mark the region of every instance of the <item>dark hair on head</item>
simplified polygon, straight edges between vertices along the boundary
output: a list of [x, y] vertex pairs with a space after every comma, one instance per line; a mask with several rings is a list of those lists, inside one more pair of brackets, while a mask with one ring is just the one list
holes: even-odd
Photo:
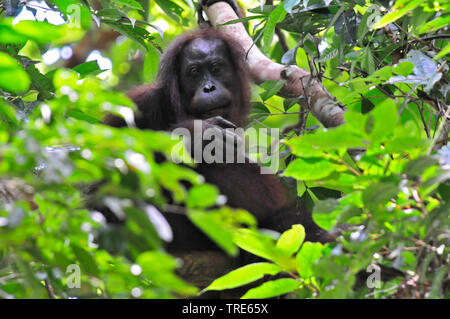
[[245, 53], [241, 46], [234, 40], [216, 29], [201, 29], [186, 33], [176, 38], [164, 52], [161, 57], [159, 67], [157, 79], [157, 86], [162, 91], [167, 104], [172, 106], [175, 113], [171, 117], [176, 118], [176, 114], [182, 114], [184, 109], [179, 82], [179, 73], [180, 69], [179, 62], [179, 57], [184, 47], [194, 40], [200, 38], [212, 38], [222, 40], [226, 45], [239, 79], [239, 106], [233, 108], [233, 113], [231, 117], [232, 122], [239, 126], [244, 126], [243, 119], [246, 119], [250, 108], [250, 90], [249, 75], [245, 61]]

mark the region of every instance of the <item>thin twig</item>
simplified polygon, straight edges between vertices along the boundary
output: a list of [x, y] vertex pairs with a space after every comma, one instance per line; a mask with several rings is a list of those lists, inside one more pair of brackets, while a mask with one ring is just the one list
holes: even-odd
[[54, 290], [47, 277], [44, 281], [44, 285], [47, 291], [48, 295], [50, 299], [57, 299], [57, 298], [55, 294]]
[[288, 50], [289, 52], [289, 47], [287, 44], [287, 42], [282, 30], [281, 30], [279, 26], [277, 25], [275, 28], [275, 32], [279, 40], [279, 43], [284, 53], [286, 53]]
[[357, 176], [361, 176], [361, 173], [357, 171], [347, 163], [343, 160], [340, 158], [339, 157], [338, 161], [345, 166], [352, 172]]
[[447, 109], [436, 132], [437, 133], [433, 139], [431, 143], [427, 152], [427, 155], [429, 155], [433, 149], [433, 148], [438, 141], [444, 128], [449, 120], [450, 112], [450, 105], [446, 107], [448, 108]]

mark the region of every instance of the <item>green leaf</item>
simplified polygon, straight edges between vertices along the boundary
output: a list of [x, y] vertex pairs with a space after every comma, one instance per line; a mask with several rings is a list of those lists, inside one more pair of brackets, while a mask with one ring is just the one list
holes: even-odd
[[30, 83], [30, 79], [28, 75], [19, 63], [14, 59], [5, 53], [0, 51], [0, 87], [8, 91], [16, 92], [20, 92], [28, 90]]
[[98, 17], [109, 18], [107, 19], [118, 20], [122, 18], [127, 16], [122, 12], [116, 9], [113, 9], [109, 8], [107, 9], [103, 9], [96, 12], [96, 14]]
[[432, 59], [437, 60], [444, 57], [445, 55], [450, 54], [450, 43], [449, 43]]
[[273, 239], [265, 235], [261, 234], [254, 230], [248, 229], [239, 229], [233, 233], [233, 237], [234, 243], [243, 249], [253, 254], [269, 260], [273, 260], [275, 256], [275, 247]]
[[138, 255], [136, 259], [136, 263], [142, 267], [143, 271], [149, 274], [153, 275], [157, 275], [161, 271], [170, 271], [175, 269], [178, 265], [175, 259], [169, 255], [162, 252], [156, 251], [148, 251], [142, 253]]
[[317, 202], [314, 206], [313, 211], [314, 214], [328, 214], [336, 210], [339, 205], [339, 201], [336, 199], [332, 198], [328, 198]]
[[223, 220], [220, 215], [220, 212], [209, 212], [209, 213], [201, 211], [193, 210], [189, 212], [188, 216], [191, 221], [204, 232], [220, 247], [226, 252], [230, 255], [234, 256], [239, 252], [233, 241], [233, 235], [230, 229], [224, 224]]
[[188, 21], [187, 19], [183, 17], [183, 13], [184, 9], [178, 5], [178, 4], [172, 1], [164, 0], [156, 0], [156, 2], [161, 9], [172, 19], [177, 22], [182, 24], [183, 25], [187, 26]]
[[403, 152], [407, 150], [424, 147], [429, 143], [418, 137], [413, 136], [407, 137], [409, 136], [403, 137], [396, 137], [392, 140], [387, 142], [385, 146], [386, 148], [386, 152], [389, 153], [399, 153]]
[[112, 2], [114, 2], [120, 5], [126, 6], [130, 8], [139, 10], [143, 11], [142, 5], [137, 2], [138, 1], [132, 0], [112, 0]]
[[368, 72], [369, 76], [370, 75], [375, 72], [375, 63], [374, 59], [370, 46], [368, 46], [364, 49], [361, 62], [361, 66], [364, 70]]
[[282, 254], [289, 256], [297, 252], [303, 242], [305, 238], [305, 228], [301, 225], [292, 225], [292, 228], [286, 231], [281, 235], [276, 244], [277, 249], [282, 252]]
[[251, 107], [251, 111], [249, 117], [249, 122], [256, 121], [254, 120], [262, 121], [270, 114], [270, 110], [268, 110], [264, 103], [258, 102], [253, 102]]
[[368, 115], [373, 116], [374, 120], [373, 127], [370, 132], [370, 140], [374, 142], [382, 141], [384, 138], [389, 136], [394, 130], [398, 121], [397, 107], [394, 101], [389, 98], [382, 103], [376, 106]]
[[265, 101], [269, 99], [271, 97], [277, 94], [283, 87], [286, 81], [287, 80], [281, 80], [277, 81], [273, 80], [270, 80], [265, 82], [260, 85], [266, 91], [260, 94], [262, 100]]
[[255, 263], [247, 265], [232, 271], [221, 277], [213, 281], [204, 291], [213, 290], [221, 290], [230, 289], [245, 285], [249, 283], [253, 282], [262, 278], [266, 275], [275, 275], [282, 271], [280, 267], [276, 265], [271, 263], [262, 262], [260, 263]]
[[450, 24], [450, 16], [448, 13], [445, 15], [443, 15], [438, 18], [431, 21], [429, 21], [421, 26], [420, 27], [418, 31], [419, 34], [431, 32], [447, 26]]
[[430, 292], [429, 298], [438, 298], [443, 294], [440, 292], [442, 288], [442, 284], [444, 280], [448, 274], [449, 268], [448, 270], [448, 265], [441, 265], [439, 269], [435, 272], [433, 279], [432, 286]]
[[317, 147], [315, 147], [309, 144], [304, 142], [303, 139], [299, 138], [293, 138], [287, 141], [286, 142], [286, 143], [290, 148], [293, 154], [299, 157], [320, 157], [323, 155], [323, 151], [322, 151]]
[[148, 51], [148, 47], [146, 41], [146, 37], [150, 36], [149, 32], [142, 28], [135, 26], [133, 27], [129, 25], [119, 24], [121, 25], [113, 24], [109, 24], [112, 28], [131, 39], [147, 51]]
[[402, 256], [406, 264], [410, 266], [411, 267], [416, 267], [417, 263], [417, 261], [416, 257], [412, 252], [408, 251], [402, 251]]
[[42, 74], [33, 64], [30, 64], [26, 69], [26, 71], [30, 77], [32, 83], [32, 87], [38, 90], [39, 92], [39, 99], [43, 100], [52, 98], [52, 94], [50, 94], [54, 91], [54, 87], [52, 82], [47, 76]]
[[285, 10], [283, 5], [278, 5], [270, 14], [266, 23], [263, 36], [263, 43], [264, 41], [263, 51], [266, 52], [268, 51], [272, 42], [273, 37], [277, 23], [282, 22], [285, 17], [287, 13]]
[[3, 125], [15, 126], [20, 123], [19, 122], [17, 118], [16, 113], [13, 107], [1, 101], [0, 102], [0, 119], [1, 123], [0, 124]]
[[302, 197], [305, 192], [307, 189], [307, 188], [306, 184], [302, 181], [297, 181], [297, 195], [298, 197]]
[[138, 255], [135, 262], [142, 267], [142, 274], [146, 276], [150, 280], [152, 285], [155, 285], [165, 289], [169, 288], [184, 294], [196, 294], [197, 289], [187, 284], [177, 277], [173, 272], [178, 265], [177, 261], [172, 256], [160, 251], [147, 251]]
[[397, 0], [395, 4], [392, 8], [390, 12], [385, 15], [373, 25], [373, 29], [378, 29], [383, 27], [399, 19], [410, 11], [413, 10], [424, 1], [418, 0]]
[[302, 247], [300, 251], [297, 253], [296, 258], [297, 271], [301, 277], [306, 279], [311, 277], [315, 274], [314, 271], [314, 263], [321, 258], [324, 247], [321, 243], [317, 243], [305, 242]]
[[299, 180], [317, 180], [326, 177], [336, 170], [336, 166], [329, 161], [319, 158], [307, 158], [303, 159], [299, 158], [290, 163], [283, 175], [287, 177], [292, 177]]
[[421, 155], [416, 159], [410, 161], [405, 165], [403, 169], [403, 173], [407, 174], [409, 178], [414, 178], [420, 176], [423, 172], [423, 171], [429, 167], [434, 165], [438, 165], [438, 161], [436, 158], [429, 156], [425, 155]]
[[207, 184], [199, 184], [201, 185], [196, 185], [189, 190], [189, 194], [187, 202], [187, 207], [192, 208], [204, 208], [212, 206], [217, 203], [217, 198], [219, 194], [217, 187]]
[[58, 7], [59, 11], [66, 15], [71, 17], [71, 21], [75, 22], [75, 27], [80, 27], [76, 24], [81, 24], [80, 26], [85, 29], [89, 29], [91, 24], [91, 13], [87, 5], [83, 1], [77, 0], [50, 0]]
[[399, 188], [397, 183], [389, 182], [379, 182], [371, 185], [363, 192], [362, 197], [364, 205], [372, 207], [381, 204], [385, 203], [398, 194]]
[[70, 110], [65, 114], [68, 116], [84, 121], [92, 124], [96, 124], [100, 123], [100, 120], [81, 111], [74, 109], [75, 110]]
[[76, 72], [78, 72], [81, 76], [85, 76], [90, 74], [95, 75], [99, 74], [105, 71], [106, 70], [101, 70], [96, 60], [92, 60], [94, 61], [89, 61], [78, 65], [73, 68]]
[[99, 276], [99, 270], [97, 265], [93, 257], [90, 252], [86, 251], [85, 249], [80, 246], [76, 244], [72, 244], [72, 249], [79, 263], [80, 263], [81, 271], [97, 277]]
[[279, 279], [267, 282], [258, 287], [251, 289], [244, 294], [245, 295], [240, 298], [245, 299], [252, 299], [269, 298], [285, 294], [297, 289], [301, 286], [301, 283], [293, 279], [287, 278], [282, 278], [284, 279]]
[[242, 22], [243, 23], [247, 22], [251, 20], [257, 19], [261, 19], [267, 17], [264, 15], [256, 15], [252, 16], [249, 16], [241, 18], [228, 21], [225, 23], [221, 24], [217, 24], [216, 27], [220, 27], [221, 26], [233, 24], [240, 23]]
[[64, 37], [65, 33], [68, 29], [67, 25], [61, 25], [59, 26], [51, 24], [45, 21], [41, 22], [39, 21], [23, 20], [13, 25], [12, 26], [12, 18], [0, 19], [0, 43], [8, 44], [11, 43], [23, 43], [30, 39], [38, 42], [39, 43], [51, 43]]
[[401, 62], [396, 66], [392, 69], [394, 73], [407, 77], [405, 76], [410, 75], [414, 68], [414, 63], [413, 63], [409, 61], [404, 61], [402, 62]]
[[325, 150], [334, 149], [332, 150], [340, 149], [344, 149], [362, 147], [366, 147], [367, 145], [363, 143], [363, 139], [359, 134], [354, 132], [354, 131], [350, 126], [345, 124], [336, 128], [332, 128], [325, 130], [327, 131], [315, 132], [314, 134], [304, 135], [301, 138], [301, 142], [306, 144], [318, 150], [322, 149]]

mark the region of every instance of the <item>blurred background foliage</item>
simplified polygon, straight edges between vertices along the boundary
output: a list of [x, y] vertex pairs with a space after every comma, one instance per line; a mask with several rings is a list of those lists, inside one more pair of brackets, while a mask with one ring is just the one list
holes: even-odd
[[[448, 61], [450, 6], [448, 1], [291, 0], [279, 1], [248, 1], [241, 3], [248, 18], [243, 19], [256, 44], [273, 60], [307, 69], [317, 76], [347, 110], [344, 126], [327, 130], [293, 100], [276, 97], [279, 82], [253, 87], [250, 127], [283, 127], [295, 125], [294, 130], [280, 135], [280, 176], [294, 180], [294, 187], [320, 226], [332, 231], [345, 229], [335, 244], [304, 243], [303, 227], [296, 225], [279, 237], [258, 231], [254, 220], [247, 212], [229, 209], [215, 187], [207, 184], [194, 172], [168, 161], [158, 165], [153, 152], [160, 152], [170, 159], [177, 142], [164, 133], [105, 127], [99, 123], [107, 111], [129, 117], [134, 105], [124, 94], [129, 88], [155, 80], [160, 54], [175, 36], [196, 27], [195, 3], [189, 0], [35, 1], [4, 0], [0, 6], [0, 298], [171, 298], [197, 295], [199, 289], [183, 281], [175, 273], [181, 262], [164, 251], [163, 240], [170, 238], [170, 229], [159, 211], [167, 208], [162, 187], [172, 192], [176, 202], [171, 209], [181, 209], [230, 256], [236, 256], [239, 247], [268, 261], [245, 266], [213, 282], [206, 290], [222, 290], [238, 287], [270, 275], [276, 277], [244, 293], [245, 298], [275, 297], [284, 294], [299, 298], [449, 298], [449, 273], [450, 149], [447, 145], [450, 128]], [[118, 218], [127, 216], [125, 223], [117, 227], [106, 224], [103, 215], [86, 207], [87, 186], [102, 182], [95, 200], [108, 206]], [[380, 268], [382, 282], [360, 279], [360, 271], [376, 274]], [[80, 266], [80, 287], [75, 287], [73, 267]], [[179, 180], [191, 181], [193, 188], [185, 189]], [[384, 268], [397, 271], [386, 279]], [[190, 163], [184, 154], [177, 152], [181, 159]]]

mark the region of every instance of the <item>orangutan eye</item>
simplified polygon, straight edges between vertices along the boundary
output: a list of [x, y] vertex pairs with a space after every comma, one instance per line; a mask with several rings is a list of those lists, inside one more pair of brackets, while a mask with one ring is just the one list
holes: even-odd
[[189, 74], [192, 76], [198, 76], [200, 73], [200, 71], [198, 67], [194, 66], [195, 67], [191, 67], [189, 70]]
[[211, 72], [216, 73], [220, 72], [220, 64], [218, 62], [214, 62], [211, 66]]

